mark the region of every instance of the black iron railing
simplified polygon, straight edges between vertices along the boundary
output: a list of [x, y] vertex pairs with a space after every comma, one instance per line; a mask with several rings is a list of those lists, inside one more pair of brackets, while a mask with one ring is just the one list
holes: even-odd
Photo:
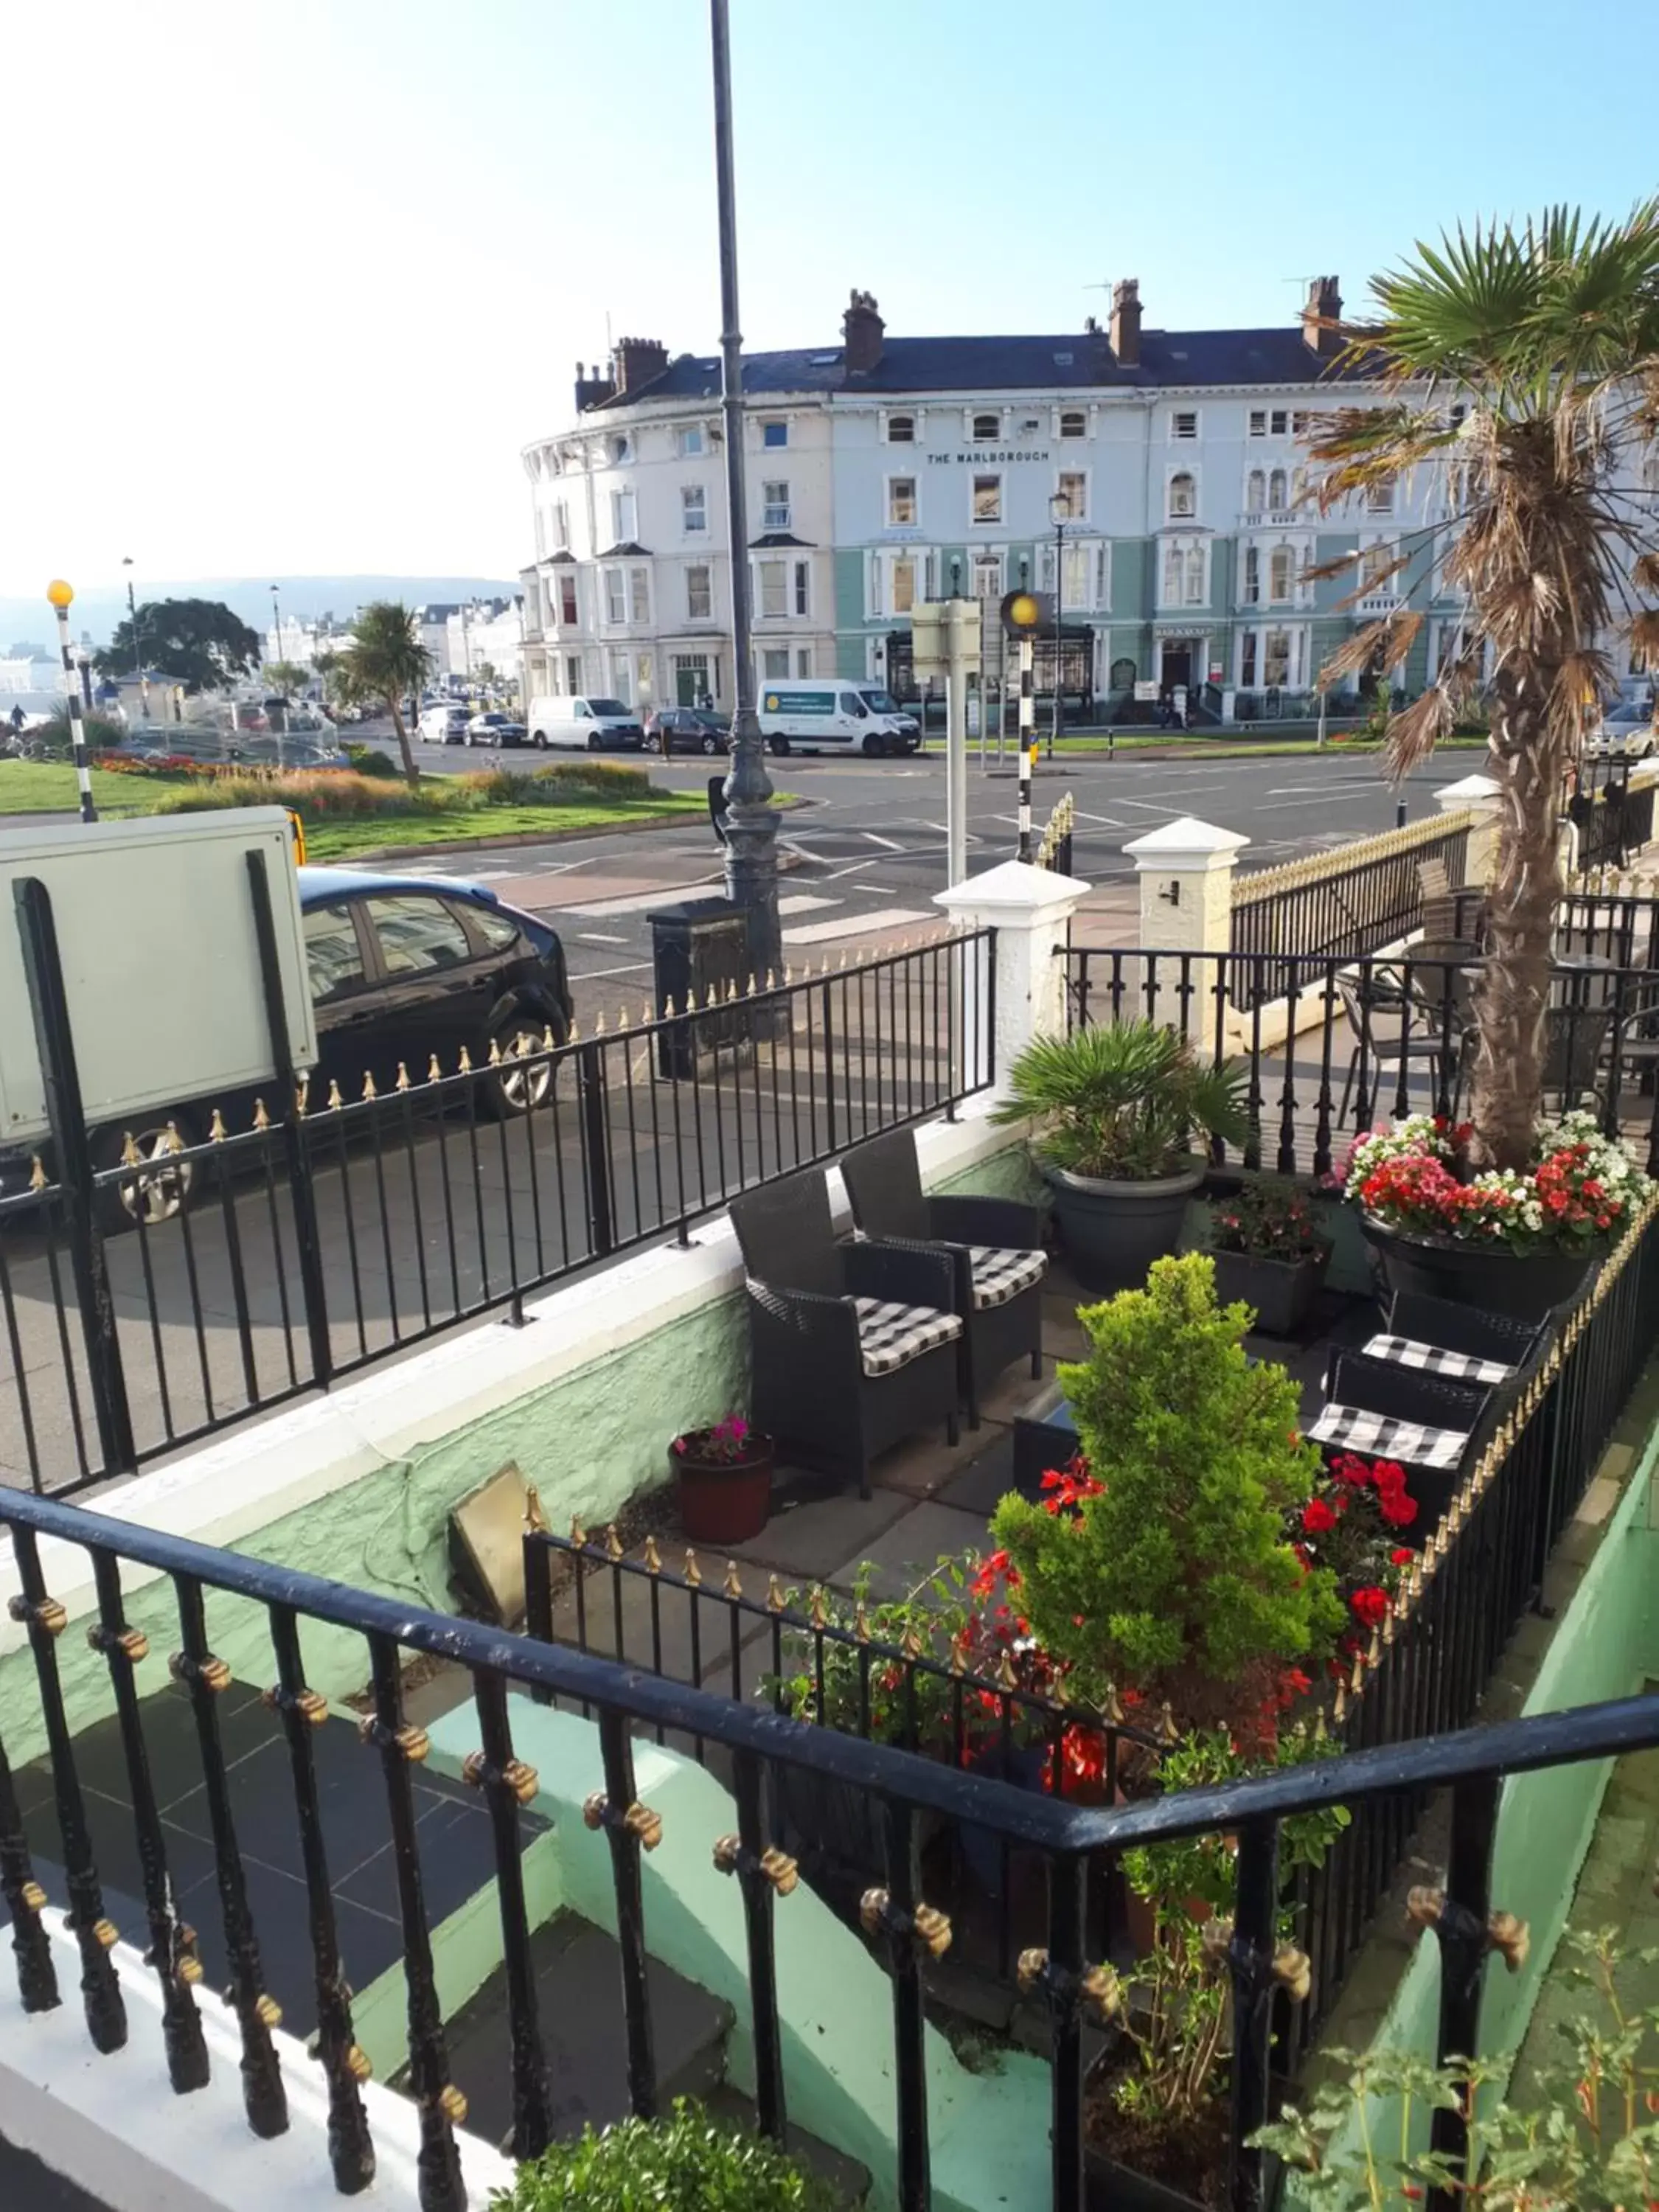
[[[1085, 1808], [562, 1647], [483, 1627], [15, 1491], [0, 1495], [23, 1583], [15, 1607], [32, 1645], [89, 2042], [105, 2054], [125, 2045], [129, 2026], [57, 1662], [64, 1613], [46, 1584], [40, 1539], [58, 1538], [91, 1554], [99, 1592], [94, 1643], [106, 1662], [122, 1721], [150, 1942], [144, 1966], [162, 1984], [164, 2049], [176, 2092], [197, 2087], [208, 2069], [194, 1945], [176, 1910], [131, 1671], [146, 1648], [124, 1613], [120, 1562], [150, 1569], [173, 1583], [180, 1640], [172, 1664], [194, 1711], [250, 2130], [269, 2138], [289, 2126], [286, 2092], [234, 1816], [218, 1709], [230, 1674], [209, 1640], [209, 1605], [223, 1591], [264, 1608], [270, 1626], [273, 1704], [290, 1749], [296, 1821], [305, 1844], [307, 1927], [331, 2116], [326, 2155], [342, 2194], [362, 2188], [374, 2158], [347, 1990], [352, 1969], [335, 1923], [311, 1736], [324, 1706], [304, 1680], [295, 1629], [311, 1620], [359, 1636], [372, 1697], [360, 1736], [382, 1771], [408, 1996], [409, 2088], [419, 2112], [422, 2212], [459, 2212], [465, 2201], [456, 2136], [465, 2102], [453, 2087], [430, 1946], [410, 1777], [428, 1747], [403, 1707], [404, 1656], [422, 1653], [465, 1667], [472, 1680], [480, 1747], [465, 1771], [490, 1808], [510, 2008], [514, 2154], [531, 2154], [548, 2138], [551, 2108], [520, 1860], [521, 1807], [536, 1797], [539, 1779], [514, 1753], [509, 1685], [586, 1705], [597, 1717], [605, 1785], [586, 1810], [611, 1843], [632, 2110], [647, 2117], [656, 2107], [640, 1855], [661, 1826], [635, 1796], [632, 1732], [659, 1729], [720, 1743], [730, 1758], [738, 1826], [731, 1835], [696, 1838], [738, 1882], [745, 1917], [759, 2125], [781, 2138], [788, 2105], [781, 2024], [798, 1992], [780, 1987], [772, 1931], [796, 1871], [778, 1843], [773, 1801], [781, 1774], [815, 1773], [868, 1795], [879, 1808], [884, 1872], [863, 1904], [891, 1983], [896, 2199], [904, 2212], [925, 2212], [931, 2198], [924, 2002], [931, 1966], [951, 1932], [920, 1885], [920, 1826], [924, 1815], [987, 1830], [1036, 1855], [1042, 1868], [1044, 1935], [1020, 1962], [1026, 1986], [1047, 2008], [1052, 2081], [1049, 2203], [1060, 2212], [1084, 2207], [1083, 2131], [1089, 1868], [1133, 1845], [1212, 1833], [1237, 1839], [1237, 1904], [1224, 1950], [1233, 1991], [1228, 2204], [1251, 2212], [1262, 2203], [1261, 2161], [1249, 2139], [1270, 2113], [1270, 2051], [1285, 1984], [1302, 1978], [1279, 1942], [1279, 1832], [1284, 1820], [1315, 1808], [1348, 1806], [1360, 1833], [1385, 1833], [1396, 1809], [1451, 1788], [1449, 1871], [1433, 1919], [1443, 1952], [1440, 2053], [1479, 2054], [1478, 1960], [1486, 1944], [1498, 1775], [1608, 1757], [1659, 1741], [1659, 1698], [1649, 1697], [1352, 1753], [1250, 1782], [1111, 1807]], [[10, 1911], [19, 1998], [31, 2014], [64, 2001], [13, 1778], [0, 1749], [0, 1884]], [[1449, 2114], [1436, 2140], [1454, 2156], [1463, 2145]]]
[[[1474, 996], [1481, 968], [1479, 957], [1431, 958], [1410, 951], [1388, 960], [1074, 948], [1065, 951], [1072, 1021], [1079, 1025], [1145, 1016], [1184, 1030], [1201, 1050], [1244, 1066], [1249, 1132], [1237, 1158], [1243, 1166], [1326, 1176], [1339, 1164], [1352, 1137], [1381, 1116], [1426, 1111], [1454, 1117], [1468, 1105], [1474, 1061]], [[1659, 992], [1652, 969], [1575, 951], [1557, 962], [1547, 1014], [1545, 1095], [1551, 1108], [1593, 1104], [1608, 1133], [1623, 1133], [1659, 1174], [1659, 1090], [1652, 1086], [1659, 1048]], [[1224, 1165], [1230, 1148], [1217, 1141], [1212, 1158]], [[1649, 937], [1633, 948], [1644, 962], [1654, 941]], [[1596, 927], [1597, 947], [1613, 924]]]
[[504, 1311], [516, 1322], [525, 1295], [664, 1234], [679, 1234], [737, 1193], [832, 1156], [876, 1133], [947, 1112], [991, 1082], [992, 936], [957, 934], [741, 996], [727, 995], [483, 1065], [407, 1064], [351, 1097], [318, 1084], [286, 1114], [276, 1096], [228, 1126], [216, 1111], [161, 1126], [143, 1157], [58, 1161], [0, 1206], [0, 1380], [16, 1393], [16, 1431], [0, 1455], [39, 1489], [66, 1492], [347, 1375], [472, 1316]]
[[1439, 863], [1450, 882], [1461, 882], [1465, 872], [1468, 818], [1451, 817], [1443, 823], [1426, 823], [1385, 833], [1360, 848], [1365, 856], [1340, 864], [1340, 855], [1322, 855], [1237, 880], [1233, 888], [1230, 951], [1249, 963], [1236, 972], [1234, 1003], [1243, 1008], [1280, 998], [1297, 975], [1299, 962], [1322, 957], [1350, 962], [1395, 943], [1422, 925], [1425, 899], [1419, 869], [1425, 863]]

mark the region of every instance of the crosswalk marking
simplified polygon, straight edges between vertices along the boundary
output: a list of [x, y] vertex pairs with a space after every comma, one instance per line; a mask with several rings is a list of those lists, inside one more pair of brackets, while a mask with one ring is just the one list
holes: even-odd
[[840, 938], [847, 938], [937, 919], [923, 910], [898, 908], [890, 908], [815, 923], [797, 926], [781, 932], [784, 945], [811, 945]]

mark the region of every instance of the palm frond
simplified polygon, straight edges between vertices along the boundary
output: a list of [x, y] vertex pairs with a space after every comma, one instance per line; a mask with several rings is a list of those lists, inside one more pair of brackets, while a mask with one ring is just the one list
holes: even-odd
[[1431, 753], [1438, 740], [1449, 734], [1456, 718], [1456, 700], [1449, 687], [1437, 683], [1389, 720], [1386, 731], [1385, 764], [1389, 780], [1399, 783]]

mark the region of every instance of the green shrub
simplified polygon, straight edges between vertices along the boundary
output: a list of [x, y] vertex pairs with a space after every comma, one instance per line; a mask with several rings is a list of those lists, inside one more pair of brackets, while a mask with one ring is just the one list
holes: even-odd
[[569, 793], [596, 793], [608, 799], [623, 800], [647, 797], [653, 788], [647, 770], [585, 757], [528, 769], [501, 766], [463, 775], [454, 780], [484, 794], [483, 805], [530, 805], [562, 802]]
[[354, 770], [362, 775], [380, 779], [401, 779], [403, 772], [398, 764], [383, 750], [358, 743], [348, 742], [344, 750]]
[[[30, 743], [40, 749], [45, 758], [69, 760], [72, 753], [72, 727], [66, 708], [56, 710], [50, 720], [26, 734]], [[88, 752], [118, 749], [124, 744], [126, 733], [123, 726], [106, 718], [83, 713], [82, 726]]]
[[249, 769], [203, 776], [160, 799], [155, 811], [188, 812], [240, 806], [279, 805], [294, 808], [307, 822], [378, 816], [394, 817], [483, 812], [495, 806], [562, 805], [585, 798], [614, 803], [647, 799], [653, 788], [647, 773], [598, 762], [562, 763], [529, 773], [498, 769], [454, 777], [426, 777], [411, 788], [402, 781], [399, 771], [272, 770]]
[[513, 2191], [491, 2197], [497, 2212], [835, 2212], [836, 2199], [827, 2188], [766, 2139], [720, 2124], [693, 2100], [677, 2100], [672, 2118], [647, 2123], [633, 2118], [596, 2135], [590, 2126], [579, 2142], [553, 2145], [538, 2159], [520, 2166]]
[[1242, 1346], [1250, 1316], [1243, 1304], [1217, 1308], [1212, 1260], [1195, 1254], [1154, 1261], [1146, 1286], [1079, 1310], [1092, 1347], [1088, 1361], [1058, 1369], [1097, 1492], [1082, 1497], [1073, 1519], [1011, 1494], [998, 1505], [993, 1531], [1019, 1576], [1020, 1605], [1032, 1634], [1054, 1660], [1070, 1663], [1072, 1696], [1105, 1710], [1123, 1685], [1150, 1703], [1168, 1702], [1181, 1730], [1223, 1726], [1246, 1738], [1273, 1725], [1301, 1659], [1339, 1632], [1343, 1613], [1328, 1572], [1304, 1567], [1286, 1533], [1286, 1516], [1306, 1502], [1320, 1462], [1300, 1437], [1299, 1387], [1281, 1366], [1248, 1360]]

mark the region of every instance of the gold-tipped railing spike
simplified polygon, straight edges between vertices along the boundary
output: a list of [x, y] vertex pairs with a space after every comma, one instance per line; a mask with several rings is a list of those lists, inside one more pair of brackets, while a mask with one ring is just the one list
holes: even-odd
[[48, 1181], [40, 1156], [32, 1155], [29, 1181], [29, 1189], [37, 1193], [48, 1188]]
[[143, 1166], [143, 1163], [131, 1131], [126, 1131], [125, 1136], [120, 1158], [122, 1165], [128, 1168]]
[[461, 1074], [468, 1074], [473, 1072], [473, 1065], [468, 1047], [464, 1043], [459, 1049], [458, 1064], [459, 1071]]
[[1104, 1708], [1109, 1723], [1115, 1727], [1121, 1727], [1125, 1722], [1126, 1711], [1120, 1693], [1115, 1685], [1109, 1681], [1105, 1690]]
[[1351, 1694], [1357, 1697], [1363, 1691], [1365, 1674], [1365, 1661], [1362, 1653], [1356, 1651], [1353, 1656], [1348, 1682], [1348, 1686]]
[[862, 1644], [867, 1644], [872, 1640], [866, 1603], [861, 1600], [856, 1603], [854, 1620], [854, 1635], [857, 1641]]
[[723, 1595], [729, 1600], [740, 1600], [743, 1594], [738, 1563], [733, 1559], [728, 1559], [723, 1585]]
[[1291, 1943], [1280, 1943], [1276, 1947], [1272, 1966], [1273, 1976], [1293, 2002], [1305, 2002], [1311, 1992], [1311, 1962], [1308, 1954]]
[[362, 1095], [362, 1101], [366, 1103], [374, 1101], [379, 1095], [372, 1073], [367, 1070], [364, 1074]]
[[605, 1024], [604, 1012], [601, 1008], [596, 1013], [594, 1022], [594, 1034], [596, 1037], [605, 1035]]
[[662, 1562], [657, 1540], [654, 1534], [647, 1534], [642, 1554], [643, 1563], [649, 1574], [655, 1575], [661, 1571]]
[[500, 1042], [498, 1039], [491, 1037], [488, 1057], [490, 1067], [498, 1067], [501, 1065], [502, 1056]]
[[344, 1103], [338, 1082], [335, 1079], [331, 1079], [327, 1097], [327, 1106], [330, 1110], [341, 1110]]
[[663, 1018], [665, 1020], [673, 1020], [678, 1018], [675, 1001], [671, 994], [665, 998]]
[[1175, 1721], [1170, 1703], [1165, 1699], [1160, 1708], [1159, 1731], [1162, 1741], [1167, 1745], [1173, 1745], [1181, 1741], [1181, 1733]]
[[688, 1586], [695, 1589], [702, 1585], [703, 1579], [702, 1569], [695, 1548], [688, 1547], [685, 1553], [684, 1579]]
[[613, 1562], [621, 1560], [625, 1553], [616, 1523], [612, 1522], [607, 1527], [605, 1536], [605, 1551], [607, 1559]]
[[766, 1603], [768, 1611], [775, 1615], [781, 1614], [785, 1609], [784, 1594], [778, 1576], [775, 1572], [769, 1577]]
[[542, 1046], [544, 1050], [550, 1052], [556, 1048], [556, 1043], [551, 1024], [544, 1024], [542, 1039]]
[[1018, 1686], [1018, 1678], [1011, 1653], [1005, 1648], [1000, 1656], [996, 1673], [999, 1686], [1005, 1691], [1016, 1691]]
[[585, 1529], [578, 1516], [573, 1516], [570, 1525], [569, 1541], [573, 1547], [578, 1549], [586, 1549], [588, 1539]]
[[549, 1533], [549, 1524], [545, 1517], [537, 1486], [528, 1483], [526, 1487], [523, 1523], [525, 1529], [529, 1533], [544, 1534]]
[[748, 977], [747, 987], [747, 996], [751, 998], [758, 994], [759, 987], [756, 975], [751, 971]]
[[413, 1088], [405, 1061], [400, 1060], [398, 1063], [397, 1074], [394, 1088], [398, 1092], [406, 1092]]
[[435, 1084], [442, 1080], [442, 1070], [437, 1055], [434, 1051], [429, 1056], [427, 1079], [428, 1082]]
[[174, 1154], [182, 1153], [186, 1148], [176, 1121], [170, 1121], [167, 1123], [162, 1142], [165, 1150]]
[[221, 1110], [216, 1106], [212, 1111], [209, 1132], [210, 1140], [215, 1143], [223, 1143], [228, 1134]]
[[821, 1584], [814, 1584], [809, 1601], [809, 1620], [813, 1630], [824, 1630], [830, 1623], [825, 1593]]
[[1348, 1700], [1346, 1683], [1339, 1681], [1333, 1703], [1332, 1714], [1333, 1725], [1340, 1727], [1344, 1724], [1346, 1718]]

